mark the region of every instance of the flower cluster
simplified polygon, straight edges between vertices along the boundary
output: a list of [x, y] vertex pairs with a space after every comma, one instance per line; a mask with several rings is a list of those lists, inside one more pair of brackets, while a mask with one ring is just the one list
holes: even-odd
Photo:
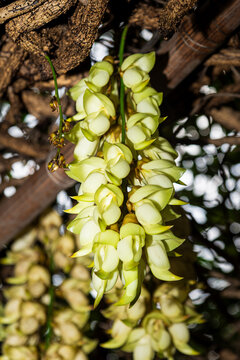
[[42, 328], [46, 323], [46, 308], [42, 300], [47, 293], [50, 283], [50, 275], [47, 269], [43, 266], [44, 256], [44, 252], [35, 244], [36, 234], [36, 229], [31, 231], [15, 241], [12, 246], [10, 251], [7, 252], [7, 257], [1, 260], [2, 264], [14, 265], [13, 272], [14, 276], [7, 279], [7, 283], [11, 284], [8, 288], [4, 289], [4, 295], [7, 300], [3, 310], [3, 315], [0, 319], [0, 323], [4, 324], [3, 333], [4, 341], [2, 349], [3, 359], [10, 360], [21, 359], [26, 358], [32, 360], [38, 360], [38, 352], [37, 348], [40, 341], [40, 332]]
[[[118, 304], [123, 305], [135, 302], [139, 295], [147, 264], [156, 278], [166, 281], [174, 281], [181, 278], [171, 272], [168, 255], [184, 241], [173, 234], [171, 222], [181, 216], [171, 207], [185, 203], [174, 198], [173, 182], [179, 182], [184, 170], [175, 165], [176, 153], [166, 139], [159, 137], [158, 126], [165, 118], [161, 118], [159, 108], [163, 95], [149, 86], [149, 73], [154, 66], [155, 54], [134, 54], [125, 59], [118, 71], [114, 68], [114, 60], [108, 57], [91, 68], [88, 78], [82, 80], [68, 92], [76, 104], [77, 114], [72, 118], [78, 121], [68, 136], [69, 140], [75, 143], [75, 160], [69, 167], [68, 175], [81, 183], [78, 196], [73, 197], [78, 203], [66, 212], [77, 215], [68, 226], [68, 230], [78, 235], [80, 248], [73, 256], [78, 257], [93, 253], [94, 257], [93, 263], [92, 284], [97, 293], [95, 306], [99, 303], [104, 293], [113, 288], [120, 274], [125, 290]], [[125, 113], [126, 125], [123, 130], [127, 136], [124, 144], [121, 129], [123, 125], [123, 114], [119, 115], [117, 86], [119, 73], [125, 86]]]
[[[112, 349], [119, 348], [124, 351], [133, 353], [133, 360], [150, 360], [154, 359], [156, 354], [161, 358], [166, 358], [169, 360], [173, 360], [176, 350], [188, 355], [197, 355], [198, 353], [188, 344], [190, 337], [188, 328], [188, 324], [199, 323], [203, 321], [200, 315], [196, 313], [188, 298], [189, 286], [181, 282], [177, 284], [169, 283], [165, 283], [159, 286], [155, 291], [152, 300], [149, 293], [146, 289], [142, 288], [141, 294], [138, 300], [130, 309], [126, 307], [118, 307], [111, 305], [107, 309], [103, 311], [103, 315], [110, 319], [115, 319], [112, 326], [111, 333], [112, 339], [102, 345], [103, 347]], [[107, 299], [111, 301], [117, 296], [116, 290], [115, 293], [107, 295]], [[149, 307], [153, 309], [149, 313]]]
[[[95, 348], [97, 342], [84, 336], [84, 329], [89, 320], [90, 308], [88, 297], [91, 279], [90, 274], [86, 266], [90, 264], [90, 259], [85, 259], [85, 262], [71, 260], [70, 255], [76, 248], [76, 239], [69, 234], [60, 236], [59, 229], [61, 218], [56, 212], [51, 212], [41, 218], [37, 228], [31, 230], [20, 238], [14, 241], [5, 258], [1, 259], [2, 264], [13, 265], [13, 276], [6, 279], [9, 286], [3, 290], [6, 302], [3, 308], [3, 314], [0, 318], [0, 322], [3, 327], [0, 335], [3, 341], [2, 351], [3, 355], [0, 359], [5, 360], [20, 360], [25, 359], [36, 360], [40, 359], [45, 360], [87, 360], [87, 354]], [[48, 270], [51, 255], [55, 267], [52, 272]], [[46, 336], [49, 331], [53, 332], [46, 350]], [[58, 281], [58, 287], [54, 287], [54, 279], [57, 275]], [[51, 318], [49, 318], [49, 306], [53, 307]], [[51, 321], [51, 330], [46, 326]], [[51, 300], [51, 291], [54, 295]]]

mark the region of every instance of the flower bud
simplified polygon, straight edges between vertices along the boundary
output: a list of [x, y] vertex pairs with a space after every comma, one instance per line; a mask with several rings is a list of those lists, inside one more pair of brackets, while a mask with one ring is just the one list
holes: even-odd
[[81, 123], [82, 133], [83, 131], [85, 137], [87, 137], [89, 141], [92, 141], [96, 139], [104, 134], [109, 130], [110, 126], [110, 121], [109, 117], [105, 115], [106, 114], [102, 111], [94, 113], [93, 113], [87, 116], [83, 122]]
[[121, 215], [120, 205], [121, 206], [122, 205], [124, 198], [122, 191], [116, 185], [110, 184], [106, 184], [108, 185], [102, 185], [100, 186], [95, 194], [95, 201], [98, 207], [101, 216], [106, 225], [110, 225], [116, 223], [119, 219]]
[[109, 81], [110, 77], [111, 76], [113, 72], [113, 68], [112, 64], [107, 61], [102, 61], [93, 65], [90, 70], [89, 75], [89, 81], [99, 88], [101, 88], [106, 85]]
[[111, 330], [112, 339], [107, 342], [103, 344], [100, 345], [105, 348], [114, 349], [119, 347], [123, 345], [126, 341], [131, 331], [131, 328], [126, 325], [120, 320], [115, 320], [113, 326]]
[[68, 92], [69, 92], [70, 97], [75, 101], [80, 97], [78, 96], [83, 96], [84, 92], [88, 87], [86, 83], [87, 79], [87, 78], [80, 80], [78, 83], [71, 88], [70, 88]]
[[183, 343], [187, 343], [189, 341], [190, 337], [189, 331], [185, 323], [175, 323], [169, 327], [169, 330], [173, 338], [173, 341], [177, 343], [179, 342]]
[[21, 252], [30, 247], [31, 247], [35, 240], [36, 235], [36, 231], [35, 229], [31, 229], [31, 230], [16, 240], [14, 242], [11, 247], [11, 250], [14, 252]]
[[164, 315], [171, 319], [173, 319], [178, 318], [184, 314], [184, 310], [182, 304], [176, 299], [174, 299], [168, 296], [164, 295], [165, 296], [162, 296], [160, 301], [161, 307], [161, 309]]
[[39, 323], [37, 319], [34, 317], [22, 317], [20, 320], [19, 326], [22, 333], [26, 335], [30, 335], [37, 331], [39, 327]]
[[26, 284], [24, 285], [19, 285], [11, 286], [6, 289], [3, 289], [5, 298], [9, 299], [9, 300], [13, 298], [16, 299], [16, 298], [22, 300], [29, 300], [31, 297], [27, 290], [27, 288]]
[[177, 152], [174, 150], [167, 140], [161, 137], [158, 137], [155, 141], [155, 142], [145, 149], [142, 152], [145, 157], [147, 157], [152, 160], [161, 159], [172, 161], [178, 156]]
[[117, 280], [118, 276], [118, 272], [116, 271], [111, 273], [111, 277], [108, 279], [107, 280], [103, 280], [99, 277], [93, 271], [92, 276], [92, 284], [94, 289], [96, 290], [97, 294], [94, 304], [94, 308], [95, 307], [99, 304], [104, 293], [112, 289], [114, 286]]
[[85, 284], [78, 280], [69, 278], [65, 280], [62, 284], [60, 288], [62, 295], [66, 300], [72, 308], [73, 310], [78, 311], [86, 311], [88, 308], [88, 300], [87, 298], [82, 291]]
[[121, 68], [122, 71], [126, 71], [125, 70], [134, 66], [135, 66], [142, 70], [142, 71], [149, 72], [151, 71], [155, 63], [155, 53], [153, 52], [145, 54], [134, 54], [127, 57], [123, 62]]
[[74, 359], [75, 360], [88, 360], [87, 356], [85, 355], [83, 351], [79, 350], [76, 355]]
[[124, 71], [123, 76], [123, 81], [126, 87], [130, 88], [135, 92], [141, 91], [148, 83], [150, 79], [149, 75], [145, 72], [136, 67], [132, 67]]
[[83, 282], [89, 282], [90, 280], [90, 274], [86, 267], [80, 264], [74, 264], [73, 268], [71, 269], [70, 276], [75, 279], [81, 280]]
[[28, 273], [28, 289], [32, 296], [36, 298], [40, 297], [45, 292], [46, 288], [50, 286], [50, 275], [47, 269], [42, 266], [38, 265], [33, 265], [30, 269]]
[[46, 319], [46, 315], [44, 307], [41, 304], [33, 302], [27, 301], [22, 304], [21, 311], [21, 317], [34, 317], [38, 320], [39, 324], [43, 325], [45, 323]]
[[124, 269], [128, 270], [136, 266], [139, 262], [141, 258], [142, 254], [142, 248], [145, 244], [145, 232], [143, 228], [139, 225], [131, 223], [127, 223], [121, 227], [120, 232], [120, 240], [117, 247], [118, 255], [123, 263]]
[[36, 347], [32, 346], [18, 346], [14, 347], [10, 346], [6, 345], [8, 346], [4, 346], [3, 351], [4, 355], [6, 355], [7, 359], [8, 360], [26, 360], [24, 359], [33, 360], [38, 360], [38, 353]]
[[152, 360], [154, 357], [154, 352], [152, 348], [151, 341], [151, 337], [148, 335], [146, 335], [140, 339], [137, 344], [134, 350], [133, 355], [133, 359], [136, 360]]
[[105, 232], [101, 232], [97, 234], [94, 240], [94, 246], [93, 250], [95, 251], [94, 262], [94, 270], [100, 278], [104, 280], [110, 278], [112, 272], [116, 270], [119, 262], [119, 258], [116, 249], [117, 244], [119, 240], [119, 235], [116, 231], [110, 230], [106, 230]]
[[99, 142], [99, 140], [98, 139], [91, 141], [89, 141], [82, 133], [82, 136], [79, 140], [74, 150], [74, 158], [78, 161], [84, 160], [84, 159], [88, 158], [96, 153], [98, 148]]
[[104, 145], [103, 149], [104, 157], [105, 160], [107, 165], [106, 169], [106, 173], [110, 180], [111, 181], [117, 185], [121, 185], [121, 179], [125, 178], [129, 173], [130, 171], [130, 165], [132, 161], [133, 157], [132, 158], [132, 153], [128, 147], [126, 145], [122, 144], [115, 144], [115, 145], [105, 142]]
[[18, 320], [21, 314], [22, 299], [10, 299], [6, 304], [4, 308], [4, 317], [0, 319], [0, 321], [1, 323], [10, 324]]
[[77, 344], [80, 340], [82, 336], [81, 333], [78, 328], [75, 324], [69, 321], [65, 321], [64, 323], [59, 323], [55, 328], [54, 326], [54, 331], [56, 335], [61, 337], [67, 345], [72, 345]]

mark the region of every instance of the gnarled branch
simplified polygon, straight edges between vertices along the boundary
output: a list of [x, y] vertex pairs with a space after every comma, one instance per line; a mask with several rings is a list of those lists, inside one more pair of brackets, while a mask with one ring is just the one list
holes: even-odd
[[197, 0], [169, 0], [164, 8], [157, 8], [143, 3], [137, 8], [133, 14], [130, 19], [130, 24], [138, 25], [147, 29], [158, 29], [163, 36], [165, 37], [175, 30], [183, 18], [189, 11], [193, 9], [197, 2]]

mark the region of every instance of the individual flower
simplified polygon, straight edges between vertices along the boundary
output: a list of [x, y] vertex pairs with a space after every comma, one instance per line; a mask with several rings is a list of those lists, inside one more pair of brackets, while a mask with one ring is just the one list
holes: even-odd
[[150, 79], [149, 75], [144, 71], [137, 67], [132, 67], [130, 68], [129, 68], [123, 72], [123, 81], [126, 87], [130, 88], [134, 91], [140, 91], [149, 83]]
[[165, 188], [158, 185], [145, 185], [147, 186], [140, 187], [136, 189], [130, 194], [129, 201], [133, 204], [135, 211], [136, 216], [139, 223], [143, 226], [146, 233], [151, 235], [152, 234], [157, 234], [166, 231], [171, 227], [163, 225], [163, 218], [162, 220], [161, 210], [163, 210], [169, 202], [173, 194], [173, 187]]
[[96, 114], [96, 116], [101, 112], [107, 116], [108, 118], [113, 117], [115, 117], [116, 114], [114, 106], [112, 102], [106, 95], [99, 93], [90, 91], [92, 90], [86, 89], [84, 93], [82, 98], [79, 97], [76, 102], [76, 108], [78, 113], [74, 116], [74, 120], [81, 120], [86, 117], [92, 114]]
[[111, 275], [110, 279], [104, 279], [104, 280], [97, 276], [95, 272], [93, 270], [92, 275], [92, 284], [93, 288], [96, 292], [96, 294], [97, 294], [95, 299], [94, 306], [95, 307], [98, 305], [102, 298], [104, 293], [109, 291], [113, 288], [117, 281], [118, 276], [118, 272], [116, 271], [112, 272]]
[[176, 151], [175, 151], [167, 140], [161, 137], [157, 137], [154, 142], [146, 148], [141, 151], [140, 154], [144, 157], [151, 159], [149, 160], [154, 160], [161, 159], [173, 161], [178, 155]]
[[190, 338], [190, 334], [186, 324], [184, 323], [175, 323], [169, 327], [169, 331], [171, 335], [172, 339], [173, 342], [177, 350], [178, 350], [182, 353], [188, 355], [197, 355], [200, 353], [195, 350], [189, 345], [188, 344]]
[[151, 137], [156, 131], [159, 124], [162, 120], [158, 115], [153, 116], [148, 114], [142, 113], [136, 113], [128, 118], [127, 123], [127, 129], [126, 133], [127, 137], [131, 142], [136, 150], [141, 150], [147, 147], [157, 139]]
[[96, 210], [96, 206], [88, 206], [88, 207], [79, 212], [78, 216], [68, 225], [67, 229], [74, 233], [79, 235], [77, 242], [80, 249], [71, 256], [76, 257], [86, 255], [92, 252], [93, 242], [95, 237], [101, 230], [99, 225], [94, 219], [94, 211]]
[[127, 177], [130, 171], [130, 165], [133, 159], [132, 153], [130, 149], [125, 145], [120, 143], [115, 145], [105, 142], [103, 148], [104, 159], [106, 163], [106, 174], [108, 178], [112, 183], [116, 185], [120, 185], [123, 178]]
[[94, 199], [96, 204], [97, 205], [99, 214], [102, 220], [107, 226], [111, 225], [115, 223], [120, 219], [121, 213], [120, 206], [122, 205], [124, 198], [123, 194], [120, 188], [113, 184], [108, 184], [104, 185], [101, 185], [96, 192], [95, 195]]
[[14, 346], [5, 345], [3, 348], [4, 360], [21, 360], [25, 359], [32, 360], [38, 360], [38, 352], [36, 347], [34, 346]]
[[129, 56], [124, 60], [122, 64], [121, 69], [123, 71], [132, 67], [137, 67], [141, 70], [147, 72], [147, 73], [151, 71], [155, 63], [155, 53], [153, 52], [145, 54], [134, 54]]
[[64, 280], [59, 289], [59, 293], [67, 302], [71, 307], [74, 310], [78, 312], [85, 312], [90, 309], [89, 308], [88, 300], [83, 290], [85, 290], [85, 284], [80, 280], [72, 278], [67, 278], [69, 279]]
[[145, 244], [145, 232], [142, 226], [134, 223], [129, 222], [120, 228], [120, 241], [118, 242], [117, 249], [118, 255], [120, 259], [123, 263], [123, 269], [129, 270], [137, 266], [141, 259], [142, 255], [142, 249]]
[[111, 230], [107, 230], [103, 232], [100, 232], [95, 236], [93, 250], [95, 254], [94, 257], [94, 265], [93, 269], [97, 276], [104, 280], [109, 279], [113, 276], [112, 275], [117, 269], [119, 261], [118, 253], [116, 249], [119, 239], [119, 235], [117, 231]]
[[94, 85], [100, 89], [106, 85], [107, 85], [109, 81], [114, 69], [112, 64], [110, 62], [106, 61], [102, 61], [94, 64], [91, 68], [89, 74], [88, 81], [94, 84]]
[[112, 326], [111, 333], [112, 339], [106, 343], [100, 345], [103, 347], [111, 349], [117, 348], [122, 346], [126, 341], [131, 331], [131, 328], [128, 326], [124, 324], [124, 322], [118, 319], [119, 320], [114, 321], [113, 328]]

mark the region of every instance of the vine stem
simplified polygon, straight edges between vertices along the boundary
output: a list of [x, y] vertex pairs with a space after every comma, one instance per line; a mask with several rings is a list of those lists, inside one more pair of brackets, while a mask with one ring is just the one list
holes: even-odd
[[53, 312], [55, 296], [54, 287], [52, 280], [52, 276], [54, 271], [54, 263], [53, 256], [54, 255], [50, 254], [50, 265], [49, 267], [51, 279], [51, 283], [49, 289], [49, 294], [50, 300], [47, 311], [47, 319], [45, 337], [46, 335], [45, 342], [45, 348], [47, 349], [49, 347], [51, 340], [53, 332], [52, 324]]
[[[45, 58], [48, 62], [50, 65], [52, 72], [54, 82], [55, 92], [55, 96], [57, 100], [59, 111], [59, 116], [60, 120], [59, 127], [59, 139], [63, 138], [62, 137], [62, 135], [63, 121], [64, 121], [62, 109], [61, 103], [58, 90], [57, 78], [55, 70], [52, 62], [48, 55], [44, 54]], [[60, 147], [57, 151], [57, 155], [59, 155], [60, 151]]]
[[[120, 113], [122, 121], [122, 143], [125, 144], [126, 131], [125, 126], [126, 126], [125, 117], [125, 108], [124, 104], [125, 96], [125, 87], [123, 81], [122, 76], [120, 76]], [[128, 26], [125, 26], [122, 33], [121, 38], [119, 50], [119, 64], [121, 68], [121, 66], [123, 62], [124, 50], [127, 32], [128, 30]]]
[[[126, 25], [123, 30], [121, 37], [119, 51], [119, 56], [120, 76], [120, 113], [122, 121], [122, 128], [121, 126], [122, 134], [122, 143], [125, 144], [126, 132], [125, 110], [125, 88], [123, 80], [121, 74], [121, 66], [123, 62], [124, 52], [125, 43], [128, 29], [128, 26]], [[126, 205], [128, 197], [127, 188], [127, 180], [123, 178], [122, 187], [122, 188], [124, 196], [124, 204], [125, 204], [123, 208], [123, 218], [126, 213], [127, 213], [127, 209]]]

